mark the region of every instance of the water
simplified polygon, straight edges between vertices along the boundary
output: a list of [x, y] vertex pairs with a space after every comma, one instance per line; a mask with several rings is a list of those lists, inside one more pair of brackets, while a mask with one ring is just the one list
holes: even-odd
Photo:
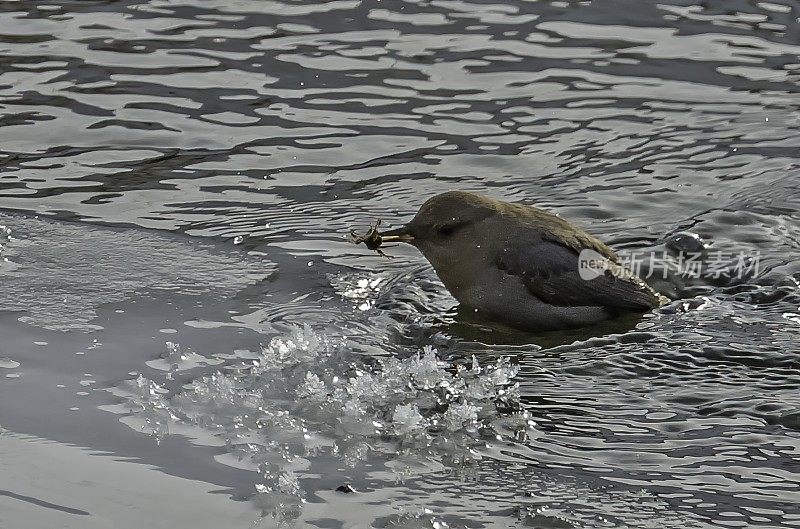
[[[684, 2], [479, 2], [474, 0], [281, 2], [249, 0], [7, 2], [0, 7], [0, 420], [0, 527], [273, 527], [277, 524], [326, 527], [800, 527], [800, 213], [800, 5], [789, 0]], [[406, 221], [426, 198], [453, 188], [544, 206], [585, 227], [626, 256], [657, 255], [676, 266], [676, 250], [692, 233], [708, 244], [703, 264], [750, 259], [747, 274], [689, 277], [643, 265], [650, 282], [678, 301], [652, 314], [578, 331], [529, 335], [487, 325], [459, 311], [423, 259], [410, 247], [389, 248], [390, 260], [348, 243], [346, 234], [381, 218], [386, 226]]]

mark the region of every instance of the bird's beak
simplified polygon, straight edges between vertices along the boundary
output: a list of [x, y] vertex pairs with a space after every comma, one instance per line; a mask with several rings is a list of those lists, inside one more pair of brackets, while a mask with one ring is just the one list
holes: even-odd
[[383, 243], [390, 242], [401, 242], [412, 243], [415, 238], [409, 231], [407, 225], [402, 227], [380, 233], [380, 236]]

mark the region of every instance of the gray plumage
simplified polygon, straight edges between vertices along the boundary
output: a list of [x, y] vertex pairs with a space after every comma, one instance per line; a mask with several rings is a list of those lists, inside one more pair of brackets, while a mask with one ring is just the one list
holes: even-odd
[[[621, 312], [643, 312], [664, 304], [667, 300], [622, 266], [617, 255], [604, 244], [583, 230], [557, 216], [535, 207], [505, 202], [466, 192], [452, 191], [435, 196], [424, 203], [415, 217], [406, 226], [380, 234], [383, 242], [402, 241], [415, 245], [432, 265], [445, 286], [461, 304], [490, 319], [528, 330], [546, 330], [584, 326], [607, 319]], [[579, 255], [582, 250], [590, 250], [601, 256], [607, 265], [605, 272], [592, 279], [582, 279], [579, 267]]]

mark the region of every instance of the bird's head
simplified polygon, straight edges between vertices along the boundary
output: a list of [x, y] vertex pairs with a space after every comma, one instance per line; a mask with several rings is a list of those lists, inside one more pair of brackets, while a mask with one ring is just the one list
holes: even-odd
[[411, 221], [404, 226], [381, 233], [383, 242], [405, 242], [416, 246], [437, 269], [443, 264], [466, 259], [481, 247], [480, 226], [485, 220], [497, 213], [495, 203], [490, 199], [471, 193], [459, 191], [451, 191], [433, 197], [425, 202]]

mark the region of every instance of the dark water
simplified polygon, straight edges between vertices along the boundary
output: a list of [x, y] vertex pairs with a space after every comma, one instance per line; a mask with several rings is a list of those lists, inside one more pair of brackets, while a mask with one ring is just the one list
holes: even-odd
[[[235, 461], [230, 449], [181, 431], [156, 443], [114, 412], [123, 386], [141, 374], [166, 386], [175, 413], [183, 385], [242, 359], [236, 354], [307, 323], [319, 336], [344, 339], [361, 360], [407, 355], [430, 344], [448, 361], [459, 362], [474, 354], [484, 363], [508, 354], [519, 367], [521, 399], [536, 425], [526, 442], [491, 446], [465, 476], [446, 468], [422, 470], [397, 483], [379, 453], [350, 468], [324, 455], [303, 455], [308, 467], [296, 471], [307, 503], [297, 513], [281, 506], [285, 518], [316, 527], [511, 527], [800, 527], [800, 3], [788, 0], [687, 2], [353, 1], [192, 0], [0, 2], [0, 223], [11, 230], [11, 239], [0, 230], [0, 370], [13, 376], [0, 379], [0, 526], [126, 527], [248, 527], [256, 474]], [[390, 225], [406, 220], [426, 198], [449, 189], [469, 190], [555, 210], [623, 252], [661, 256], [676, 233], [693, 232], [709, 244], [706, 258], [747, 256], [759, 265], [735, 277], [650, 277], [652, 283], [678, 301], [644, 319], [581, 332], [530, 336], [489, 329], [462, 316], [422, 258], [411, 248], [395, 248], [389, 261], [349, 244], [345, 233], [380, 218]], [[170, 372], [165, 340], [204, 355]], [[360, 492], [349, 496], [332, 490], [346, 480]], [[116, 497], [107, 482], [127, 485]]]

